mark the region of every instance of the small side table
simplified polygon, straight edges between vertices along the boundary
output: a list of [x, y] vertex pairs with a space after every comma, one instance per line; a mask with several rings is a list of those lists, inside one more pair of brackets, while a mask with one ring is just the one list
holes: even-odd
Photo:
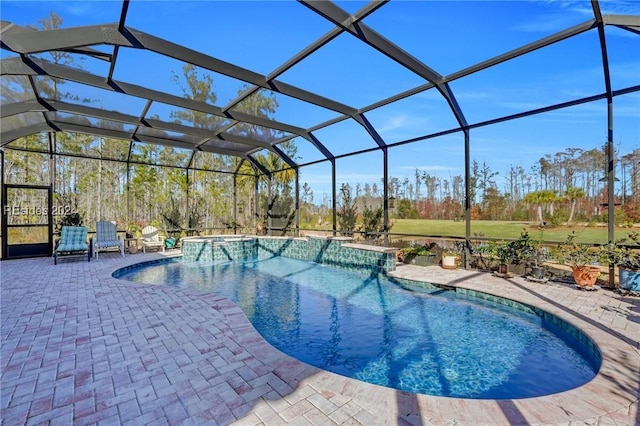
[[135, 237], [133, 238], [125, 238], [125, 242], [127, 249], [127, 250], [130, 254], [134, 254], [138, 253], [139, 249], [139, 245], [138, 242], [140, 238]]

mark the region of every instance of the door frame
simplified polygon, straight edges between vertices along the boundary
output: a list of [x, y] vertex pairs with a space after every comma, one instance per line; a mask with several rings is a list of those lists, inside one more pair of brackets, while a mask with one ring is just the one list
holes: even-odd
[[[51, 185], [13, 184], [8, 184], [2, 183], [2, 200], [1, 204], [2, 216], [2, 260], [30, 257], [47, 256], [51, 256], [53, 252], [53, 189]], [[31, 189], [47, 191], [47, 209], [46, 214], [47, 220], [47, 224], [9, 224], [8, 220], [9, 216], [8, 197], [8, 189]], [[10, 244], [9, 237], [9, 228], [16, 228], [43, 227], [47, 226], [47, 242], [43, 243], [17, 244]]]

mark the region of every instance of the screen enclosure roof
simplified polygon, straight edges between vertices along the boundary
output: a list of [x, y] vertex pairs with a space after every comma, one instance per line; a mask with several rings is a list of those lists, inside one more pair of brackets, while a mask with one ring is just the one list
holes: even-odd
[[[206, 152], [252, 162], [262, 173], [273, 172], [256, 160], [256, 154], [268, 151], [280, 157], [289, 168], [423, 140], [601, 99], [610, 99], [640, 90], [640, 75], [619, 82], [611, 78], [608, 39], [611, 30], [637, 40], [640, 33], [640, 15], [607, 13], [598, 1], [582, 2], [583, 13], [565, 13], [562, 28], [542, 26], [515, 40], [508, 36], [516, 20], [509, 9], [528, 2], [415, 2], [393, 1], [351, 2], [309, 1], [289, 2], [132, 2], [105, 2], [102, 13], [73, 26], [62, 25], [51, 29], [36, 28], [2, 18], [2, 97], [0, 146], [9, 149], [18, 138], [44, 132], [68, 132], [127, 142], [129, 151], [120, 160], [130, 160], [136, 144], [158, 144], [191, 153]], [[551, 48], [561, 64], [562, 49], [573, 49], [572, 39], [592, 37], [589, 66], [598, 66], [597, 81], [590, 93], [583, 90], [566, 99], [487, 116], [461, 100], [470, 87], [483, 81], [474, 77]], [[389, 111], [412, 107], [414, 99], [428, 99], [432, 108], [424, 113], [438, 118], [438, 125], [426, 126], [408, 137], [387, 132], [383, 118]], [[507, 86], [512, 78], [523, 82], [540, 74], [553, 75], [554, 63], [541, 61], [521, 75], [502, 71], [494, 79]], [[464, 11], [479, 5], [496, 9], [494, 22], [473, 21]], [[295, 156], [283, 146], [296, 145]], [[46, 16], [31, 16], [32, 24]], [[192, 166], [192, 159], [178, 166]]]

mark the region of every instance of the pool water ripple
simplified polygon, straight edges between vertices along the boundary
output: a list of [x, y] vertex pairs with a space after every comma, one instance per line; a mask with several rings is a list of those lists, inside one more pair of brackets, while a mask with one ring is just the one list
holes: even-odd
[[584, 384], [595, 377], [599, 364], [570, 334], [539, 316], [495, 303], [441, 289], [409, 291], [378, 275], [367, 276], [309, 262], [279, 257], [266, 260], [211, 264], [171, 262], [130, 269], [116, 276], [141, 283], [161, 284], [211, 291], [226, 297], [238, 304], [261, 335], [278, 349], [300, 360], [326, 370], [367, 382], [416, 393], [464, 398], [494, 399], [535, 397], [567, 390]]

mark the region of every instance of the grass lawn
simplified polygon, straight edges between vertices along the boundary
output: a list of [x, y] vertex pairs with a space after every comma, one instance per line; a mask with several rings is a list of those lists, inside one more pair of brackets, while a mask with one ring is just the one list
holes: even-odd
[[[575, 230], [578, 236], [577, 241], [588, 243], [606, 243], [608, 238], [607, 226], [579, 226], [547, 228], [540, 230], [534, 222], [506, 221], [471, 221], [471, 236], [505, 239], [513, 239], [518, 238], [523, 229], [526, 229], [532, 238], [539, 238], [549, 242], [557, 242], [564, 241], [567, 235]], [[419, 239], [428, 236], [434, 237], [439, 236], [448, 236], [465, 237], [465, 221], [458, 222], [447, 220], [399, 219], [395, 219], [395, 223], [389, 232], [402, 235], [393, 235], [391, 239]], [[616, 238], [626, 236], [631, 230], [627, 228], [616, 228], [615, 233]]]

